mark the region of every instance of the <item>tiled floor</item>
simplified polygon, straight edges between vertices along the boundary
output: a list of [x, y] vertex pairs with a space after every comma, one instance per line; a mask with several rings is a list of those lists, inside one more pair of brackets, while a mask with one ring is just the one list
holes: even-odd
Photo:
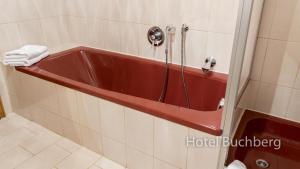
[[11, 114], [7, 117], [0, 120], [0, 169], [123, 169], [125, 168], [87, 149], [40, 126], [15, 114]]

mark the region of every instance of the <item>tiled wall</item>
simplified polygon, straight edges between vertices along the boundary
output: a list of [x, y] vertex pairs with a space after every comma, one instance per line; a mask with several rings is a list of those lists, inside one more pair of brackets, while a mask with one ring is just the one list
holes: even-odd
[[260, 21], [263, 7], [264, 1], [265, 0], [255, 0], [253, 1], [251, 17], [250, 22], [248, 34], [247, 41], [244, 58], [243, 65], [239, 87], [239, 93], [242, 93], [242, 89], [243, 91], [246, 84], [247, 86], [247, 82], [250, 77], [252, 63], [253, 61], [256, 43], [258, 34]]
[[[164, 46], [158, 48], [154, 57], [152, 48], [146, 39], [146, 33], [151, 26], [158, 25], [163, 28], [167, 25], [172, 25], [177, 27], [177, 33], [174, 38], [173, 50], [171, 59], [173, 63], [180, 63], [180, 28], [182, 23], [188, 24], [191, 29], [188, 33], [187, 42], [187, 53], [186, 64], [195, 67], [202, 67], [205, 56], [211, 56], [216, 58], [218, 62], [215, 71], [228, 73], [238, 6], [239, 0], [188, 0], [186, 1], [178, 0], [95, 0], [0, 0], [0, 5], [3, 9], [0, 12], [0, 59], [5, 52], [17, 48], [25, 44], [43, 44], [48, 46], [52, 52], [58, 51], [80, 45], [84, 45], [131, 54], [153, 59], [164, 60]], [[0, 68], [1, 80], [0, 91], [2, 96], [6, 93], [13, 95], [16, 93], [11, 86], [18, 81], [12, 68], [5, 67], [1, 65]]]
[[68, 15], [68, 24], [72, 42], [78, 43], [105, 49], [132, 54], [153, 59], [164, 60], [164, 45], [157, 50], [156, 55], [153, 55], [153, 49], [147, 40], [146, 36], [148, 29], [152, 26], [157, 25], [164, 29], [168, 25], [176, 26], [177, 30], [176, 34], [174, 38], [173, 53], [171, 59], [173, 63], [180, 63], [180, 39], [181, 35], [180, 30], [183, 23], [188, 24], [191, 29], [188, 33], [187, 40], [187, 52], [186, 65], [200, 68], [203, 64], [205, 57], [210, 56], [215, 57], [218, 62], [215, 71], [228, 73], [231, 55], [231, 51], [233, 42], [233, 36], [236, 23], [238, 4], [239, 0], [150, 0], [65, 0], [66, 6], [66, 15]]
[[[17, 95], [14, 99], [14, 111], [21, 115], [42, 125], [94, 151], [104, 155], [106, 157], [130, 169], [211, 169], [216, 169], [218, 162], [220, 147], [202, 148], [187, 147], [185, 141], [187, 136], [198, 138], [219, 138], [214, 136], [180, 125], [129, 108], [64, 87], [27, 75], [21, 73], [17, 73], [21, 80], [16, 87], [18, 91]], [[28, 87], [35, 88], [35, 93], [28, 90]]]
[[252, 109], [300, 122], [300, 115], [299, 111], [300, 99], [300, 20], [300, 0], [266, 0], [264, 8], [261, 26], [255, 54], [255, 58], [250, 82], [244, 95], [240, 103], [240, 107]]
[[[63, 38], [61, 37], [66, 37], [67, 33], [64, 24], [63, 11], [63, 1], [59, 0], [53, 0], [49, 1], [43, 0], [0, 0], [0, 4], [1, 8], [0, 13], [0, 58], [2, 61], [2, 57], [5, 51], [11, 50], [19, 47], [24, 44], [44, 44], [48, 46], [52, 49], [62, 48]], [[4, 98], [5, 103], [7, 109], [10, 107], [8, 101], [7, 103], [8, 94], [15, 94], [14, 87], [13, 89], [14, 83], [18, 83], [15, 76], [12, 68], [6, 67], [0, 64], [0, 96]], [[10, 110], [6, 110], [9, 112]]]

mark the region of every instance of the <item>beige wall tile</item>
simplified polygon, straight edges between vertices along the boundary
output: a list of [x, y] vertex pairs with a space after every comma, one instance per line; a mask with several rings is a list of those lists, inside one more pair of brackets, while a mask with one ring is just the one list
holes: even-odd
[[101, 131], [101, 117], [99, 103], [99, 98], [85, 94], [80, 92], [76, 92], [78, 109], [80, 117], [80, 124], [81, 124], [100, 133]]
[[290, 28], [289, 39], [291, 41], [295, 41], [300, 42], [300, 33], [299, 29], [300, 25], [300, 3], [298, 0], [297, 2], [296, 7], [294, 9], [294, 13], [292, 17], [293, 19], [292, 23], [290, 27], [292, 28]]
[[[295, 33], [295, 31], [291, 32], [291, 28], [295, 30], [296, 29], [292, 27], [300, 24], [300, 21], [296, 21], [300, 19], [299, 15], [300, 11], [299, 2], [298, 0], [278, 0], [277, 3], [277, 7], [275, 12], [271, 30], [270, 37], [274, 39], [286, 40], [291, 39], [288, 37], [293, 37], [294, 41], [295, 40], [292, 34], [290, 33]], [[300, 32], [298, 31], [300, 30], [296, 31], [296, 32]]]
[[80, 131], [81, 133], [82, 141], [82, 145], [87, 148], [99, 154], [102, 154], [102, 138], [100, 133], [98, 133], [95, 131], [86, 127], [82, 126]]
[[212, 7], [214, 4], [214, 2], [210, 0], [186, 0], [182, 5], [182, 14], [183, 22], [189, 25], [193, 28], [197, 30], [209, 30], [210, 17], [211, 13]]
[[144, 169], [153, 169], [154, 161], [154, 160], [153, 156], [150, 156], [129, 147], [127, 147], [127, 168], [130, 169], [139, 169], [143, 168]]
[[3, 23], [14, 22], [18, 20], [19, 20], [20, 16], [18, 5], [18, 0], [2, 0], [1, 2], [0, 0], [0, 5], [2, 8], [2, 10], [0, 12], [0, 23]]
[[185, 168], [186, 165], [187, 149], [185, 142], [186, 137], [188, 134], [188, 129], [185, 127], [168, 121], [163, 119], [155, 118], [155, 125], [154, 146], [154, 154], [155, 158], [157, 158], [167, 162], [179, 168]]
[[38, 12], [36, 6], [35, 7], [32, 0], [25, 1], [21, 0], [17, 0], [17, 7], [18, 11], [13, 11], [18, 13], [19, 11], [20, 17], [18, 19], [19, 21], [35, 19], [39, 18]]
[[[208, 56], [207, 50], [208, 50], [207, 46], [208, 40], [208, 33], [206, 32], [198, 31], [194, 31], [192, 30], [188, 32], [186, 44], [186, 56], [185, 61], [186, 59], [186, 64], [193, 67], [201, 67], [204, 65], [205, 57]], [[175, 51], [176, 52], [181, 52], [180, 48], [181, 44], [181, 42], [180, 41], [177, 45], [179, 50]], [[178, 32], [177, 36], [181, 36]], [[197, 47], [195, 47], [195, 44], [197, 44]]]
[[49, 1], [41, 0], [32, 0], [34, 5], [36, 8], [40, 17], [44, 18], [45, 17], [53, 17], [58, 16], [63, 14], [63, 1], [59, 0], [53, 0]]
[[[183, 22], [183, 6], [180, 0], [162, 0], [164, 1], [158, 0], [158, 23], [162, 25], [164, 24], [168, 24], [173, 25], [177, 27], [180, 27]], [[172, 4], [172, 7], [169, 6]]]
[[228, 35], [217, 33], [209, 33], [208, 35], [207, 48], [206, 57], [214, 57], [217, 61], [216, 68], [215, 66], [214, 70], [220, 72], [225, 72], [223, 73], [229, 72], [230, 63], [230, 59], [227, 59], [231, 57], [232, 47], [233, 41], [233, 37], [232, 35]]
[[[0, 52], [3, 53], [7, 51], [11, 50], [20, 46], [22, 42], [21, 39], [20, 32], [17, 24], [15, 23], [12, 23], [8, 24], [1, 24], [0, 27], [0, 34], [1, 38], [0, 43]], [[1, 55], [1, 59], [2, 61], [2, 57]]]
[[88, 37], [86, 36], [88, 27], [87, 23], [87, 19], [86, 18], [76, 17], [68, 17], [67, 20], [67, 27], [69, 34], [70, 38], [70, 42], [73, 43], [78, 43], [83, 45], [87, 44], [88, 39], [87, 39]]
[[125, 142], [125, 119], [124, 110], [123, 106], [104, 100], [101, 99], [100, 102], [101, 114], [101, 118], [102, 132], [103, 136], [105, 136], [115, 140], [119, 142]]
[[48, 123], [47, 119], [45, 118], [47, 113], [48, 113], [48, 112], [36, 106], [30, 106], [27, 111], [30, 112], [31, 116], [32, 116], [32, 120], [40, 125], [44, 127], [47, 127], [47, 123]]
[[233, 0], [229, 0], [225, 1], [221, 0], [215, 0], [213, 1], [212, 2], [212, 7], [210, 17], [209, 30], [213, 32], [225, 33], [230, 34], [234, 33], [235, 29], [235, 24], [237, 17], [238, 9], [239, 5], [239, 1]]
[[62, 122], [63, 132], [63, 136], [77, 143], [78, 144], [82, 144], [82, 137], [80, 132], [81, 126], [78, 124], [70, 120], [63, 118]]
[[264, 4], [264, 8], [263, 10], [261, 22], [259, 34], [259, 37], [263, 37], [267, 38], [271, 35], [270, 34], [272, 27], [273, 20], [277, 5], [277, 1], [279, 0], [265, 0]]
[[285, 86], [292, 87], [296, 78], [298, 68], [299, 60], [299, 51], [296, 49], [300, 47], [297, 43], [288, 43], [281, 41], [274, 40], [270, 40], [269, 43], [263, 69], [261, 80], [268, 83], [284, 85]]
[[104, 49], [112, 51], [120, 52], [121, 50], [121, 32], [122, 34], [121, 28], [122, 24], [120, 22], [110, 21], [105, 21], [104, 23], [103, 32], [103, 36], [102, 36], [104, 44]]
[[41, 21], [41, 26], [43, 30], [45, 37], [45, 41], [48, 46], [48, 47], [52, 47], [60, 45], [62, 42], [62, 32], [60, 23], [59, 19], [55, 18], [47, 18], [42, 20]]
[[255, 106], [258, 93], [260, 85], [260, 82], [258, 81], [250, 81], [247, 86], [247, 87], [244, 92], [239, 103], [239, 107], [241, 107], [249, 109], [255, 109]]
[[103, 36], [104, 22], [97, 18], [93, 19], [88, 19], [88, 45], [98, 48], [103, 48], [104, 44], [104, 42], [103, 38], [100, 38]]
[[58, 105], [59, 105], [58, 98], [59, 95], [57, 89], [57, 85], [51, 82], [46, 81], [41, 79], [37, 79], [38, 88], [36, 88], [36, 90], [38, 94], [39, 101], [38, 105], [40, 108], [52, 113], [56, 113], [59, 112]]
[[83, 0], [65, 0], [64, 3], [65, 14], [72, 16], [83, 17], [87, 17], [88, 8], [88, 4], [92, 1], [90, 0], [85, 1]]
[[61, 116], [79, 123], [80, 121], [80, 116], [78, 108], [76, 92], [72, 89], [66, 88], [61, 86], [57, 86], [57, 90], [59, 94], [58, 96], [59, 108], [59, 113], [57, 113]]
[[122, 23], [121, 36], [121, 52], [130, 54], [135, 55], [137, 56], [139, 53], [139, 42], [140, 38], [138, 33], [139, 29], [139, 25], [138, 24], [128, 23]]
[[270, 84], [261, 83], [258, 94], [257, 96], [255, 109], [264, 112], [269, 113], [273, 115], [282, 117], [286, 114], [288, 107], [289, 102], [291, 95], [292, 90], [290, 88], [272, 85]]
[[292, 96], [290, 102], [290, 103], [286, 117], [293, 120], [300, 122], [300, 116], [299, 112], [300, 104], [299, 105], [300, 101], [300, 90], [293, 90], [292, 92]]
[[153, 141], [154, 135], [154, 117], [146, 114], [145, 113], [134, 110], [133, 109], [125, 108], [125, 117], [126, 131], [127, 135], [126, 136], [126, 144], [142, 152], [146, 153], [150, 155], [153, 155], [154, 145]]
[[33, 21], [28, 21], [20, 22], [18, 25], [20, 32], [20, 34], [22, 38], [22, 43], [25, 44], [45, 44], [45, 40], [44, 35], [42, 31], [41, 22], [38, 20], [31, 20]]
[[62, 123], [63, 117], [60, 116], [56, 114], [48, 112], [48, 113], [45, 114], [46, 117], [45, 117], [47, 121], [46, 122], [47, 128], [60, 135], [63, 135]]
[[252, 66], [251, 79], [254, 80], [260, 80], [262, 72], [263, 67], [264, 65], [265, 57], [267, 49], [268, 44], [268, 40], [263, 38], [258, 38], [255, 51], [254, 58]]
[[146, 1], [148, 0], [129, 0], [131, 1], [126, 1], [126, 5], [124, 11], [125, 20], [128, 21], [136, 23], [152, 24], [157, 23], [158, 17], [158, 0]]
[[[187, 169], [217, 169], [218, 164], [217, 162], [219, 158], [220, 148], [222, 147], [196, 147], [190, 146], [188, 149]], [[189, 136], [198, 139], [220, 139], [220, 138], [195, 130], [191, 129], [189, 131]]]
[[296, 80], [294, 84], [294, 86], [296, 89], [300, 89], [300, 70], [299, 68], [297, 75]]
[[121, 0], [105, 0], [103, 1], [102, 2], [102, 6], [106, 7], [104, 9], [103, 7], [103, 12], [101, 13], [104, 17], [102, 18], [110, 20], [119, 21], [125, 18], [124, 13], [125, 7], [124, 9], [125, 3], [127, 1]]
[[113, 140], [104, 136], [103, 137], [103, 155], [107, 158], [123, 166], [126, 166], [126, 147], [124, 143], [121, 143]]

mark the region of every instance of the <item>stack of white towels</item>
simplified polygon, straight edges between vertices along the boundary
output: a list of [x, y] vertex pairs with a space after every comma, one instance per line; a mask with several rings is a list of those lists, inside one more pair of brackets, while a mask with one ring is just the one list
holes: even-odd
[[30, 66], [49, 56], [49, 52], [47, 47], [46, 46], [34, 45], [25, 45], [19, 49], [7, 52], [6, 52], [4, 57], [2, 61], [4, 65], [17, 66]]

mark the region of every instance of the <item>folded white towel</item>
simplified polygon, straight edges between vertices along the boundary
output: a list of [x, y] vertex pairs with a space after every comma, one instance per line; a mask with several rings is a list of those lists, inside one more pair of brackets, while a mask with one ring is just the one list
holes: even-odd
[[7, 52], [6, 54], [5, 52], [4, 60], [9, 59], [31, 59], [35, 57], [37, 57], [47, 51], [49, 49], [45, 46], [35, 45], [25, 45], [19, 49]]
[[10, 61], [5, 59], [3, 62], [4, 65], [17, 66], [30, 66], [49, 56], [49, 52], [47, 51], [43, 53], [37, 57], [31, 58], [33, 59], [18, 59], [10, 60]]

